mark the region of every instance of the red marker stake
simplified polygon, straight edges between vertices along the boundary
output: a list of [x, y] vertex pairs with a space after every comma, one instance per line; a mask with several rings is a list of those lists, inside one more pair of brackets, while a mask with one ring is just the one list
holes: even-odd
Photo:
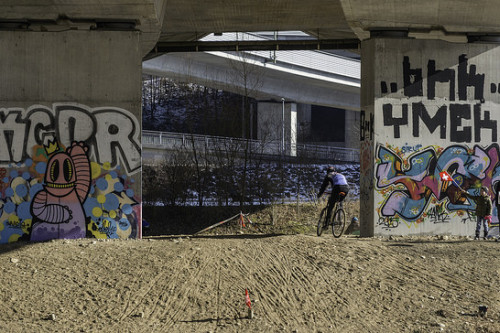
[[248, 290], [246, 288], [245, 291], [245, 302], [248, 308], [248, 317], [249, 319], [253, 319], [253, 311], [251, 307], [251, 302]]

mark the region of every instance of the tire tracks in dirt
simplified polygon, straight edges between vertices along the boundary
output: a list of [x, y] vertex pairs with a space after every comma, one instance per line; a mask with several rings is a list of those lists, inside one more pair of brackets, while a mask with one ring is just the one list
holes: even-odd
[[211, 261], [205, 260], [206, 257], [201, 249], [191, 248], [189, 254], [185, 249], [183, 257], [188, 256], [189, 260], [183, 260], [183, 263], [175, 262], [170, 263], [169, 266], [177, 268], [173, 275], [165, 276], [161, 283], [157, 283], [155, 290], [155, 294], [160, 296], [155, 301], [154, 307], [149, 314], [149, 317], [164, 318], [168, 318], [162, 325], [160, 331], [164, 331], [181, 321], [181, 317], [186, 308], [196, 295], [197, 287], [202, 279], [203, 273], [215, 271], [210, 267]]
[[[198, 284], [201, 272], [208, 271], [209, 261], [205, 260], [200, 249], [191, 247], [188, 249], [184, 248], [178, 248], [174, 255], [168, 258], [168, 263], [162, 260], [159, 268], [160, 272], [154, 276], [147, 276], [141, 271], [139, 275], [132, 284], [141, 286], [138, 290], [127, 292], [127, 298], [114, 327], [121, 327], [123, 321], [130, 321], [130, 318], [137, 317], [146, 318], [156, 323], [158, 318], [162, 318], [161, 325], [155, 325], [155, 329], [159, 329], [160, 332], [167, 330], [178, 322], [183, 310], [187, 307], [190, 299], [190, 288]], [[152, 250], [157, 248], [158, 243], [151, 246], [147, 255], [151, 255]], [[198, 266], [198, 263], [205, 263], [194, 271], [191, 267]], [[194, 274], [185, 274], [188, 272]]]
[[[289, 313], [300, 313], [301, 316], [290, 320], [290, 329], [303, 326], [304, 321], [312, 320], [316, 323], [320, 321], [327, 326], [335, 327], [335, 323], [331, 318], [330, 313], [325, 313], [324, 309], [331, 309], [331, 301], [332, 295], [341, 298], [337, 293], [334, 282], [329, 277], [329, 271], [320, 265], [311, 257], [307, 258], [300, 252], [304, 250], [304, 244], [295, 244], [286, 240], [279, 240], [273, 248], [272, 253], [263, 248], [261, 243], [254, 249], [253, 257], [258, 258], [263, 269], [259, 274], [255, 276], [254, 285], [261, 299], [259, 312], [264, 314], [273, 326], [282, 322], [282, 318], [289, 317]], [[312, 308], [316, 311], [305, 310]]]
[[[246, 332], [434, 332], [444, 325], [448, 332], [500, 332], [500, 297], [497, 286], [500, 273], [497, 242], [476, 242], [455, 238], [445, 241], [437, 237], [378, 239], [365, 239], [346, 236], [336, 240], [329, 234], [321, 237], [304, 235], [236, 235], [185, 238], [173, 237], [149, 241], [60, 241], [11, 249], [7, 247], [0, 255], [2, 278], [6, 287], [2, 295], [0, 325], [5, 331], [68, 332], [210, 332], [223, 333]], [[247, 319], [244, 289], [249, 289], [255, 319]], [[483, 318], [476, 315], [480, 304], [489, 306], [488, 316]]]

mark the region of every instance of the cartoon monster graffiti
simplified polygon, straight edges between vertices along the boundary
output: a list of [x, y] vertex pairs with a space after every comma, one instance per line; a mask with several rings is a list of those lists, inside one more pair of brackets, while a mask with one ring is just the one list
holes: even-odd
[[33, 199], [31, 205], [31, 212], [34, 219], [30, 237], [32, 241], [42, 241], [61, 238], [82, 238], [86, 236], [86, 222], [83, 204], [86, 199], [90, 189], [91, 178], [89, 158], [87, 156], [88, 147], [82, 142], [73, 142], [71, 146], [64, 151], [58, 151], [58, 146], [52, 142], [49, 146], [48, 153], [53, 153], [48, 162], [44, 182], [44, 189], [38, 192]]

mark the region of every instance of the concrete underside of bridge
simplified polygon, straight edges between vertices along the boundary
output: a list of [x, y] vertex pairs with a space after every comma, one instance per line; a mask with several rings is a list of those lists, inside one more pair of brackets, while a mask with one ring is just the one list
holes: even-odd
[[[269, 31], [302, 30], [320, 39], [359, 39], [362, 43], [362, 142], [362, 234], [471, 234], [474, 228], [473, 214], [474, 202], [456, 196], [458, 185], [472, 193], [479, 182], [493, 189], [497, 180], [498, 148], [496, 144], [499, 86], [498, 49], [496, 44], [467, 44], [471, 39], [494, 41], [500, 32], [500, 8], [494, 0], [467, 1], [425, 0], [411, 3], [397, 0], [324, 0], [228, 1], [135, 0], [126, 2], [117, 0], [65, 1], [46, 0], [28, 1], [7, 0], [0, 3], [1, 85], [0, 93], [2, 202], [0, 242], [93, 236], [101, 238], [134, 237], [141, 235], [141, 174], [140, 149], [141, 61], [159, 42], [196, 40], [209, 33], [232, 31]], [[442, 182], [438, 176], [441, 171], [448, 171], [456, 182]], [[383, 39], [388, 35], [407, 38], [403, 39]], [[496, 209], [492, 221], [498, 223]], [[452, 43], [422, 39], [448, 40]]]
[[[472, 2], [449, 0], [424, 0], [413, 3], [397, 0], [311, 0], [306, 3], [301, 0], [276, 0], [271, 3], [266, 0], [248, 0], [231, 3], [221, 0], [206, 2], [179, 0], [137, 0], [129, 1], [125, 4], [119, 0], [91, 0], [86, 2], [45, 0], [29, 1], [5, 0], [0, 5], [0, 22], [23, 22], [32, 28], [43, 27], [51, 29], [54, 25], [79, 28], [98, 23], [102, 29], [108, 23], [133, 23], [135, 28], [141, 32], [141, 49], [144, 54], [150, 51], [158, 41], [194, 41], [209, 33], [243, 31], [276, 31], [299, 30], [304, 31], [320, 39], [349, 39], [356, 38], [364, 40], [370, 37], [370, 31], [383, 30], [394, 30], [407, 31], [416, 38], [447, 39], [463, 39], [464, 35], [473, 33], [486, 34], [500, 34], [500, 9], [495, 0], [480, 0]], [[114, 28], [125, 28], [119, 25]]]

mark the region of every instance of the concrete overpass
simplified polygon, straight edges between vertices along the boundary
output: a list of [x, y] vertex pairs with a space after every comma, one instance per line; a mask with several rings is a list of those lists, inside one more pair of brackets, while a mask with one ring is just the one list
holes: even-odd
[[[247, 89], [249, 96], [260, 100], [274, 99], [278, 101], [282, 98], [298, 103], [319, 105], [359, 111], [360, 79], [360, 60], [316, 50], [278, 51], [270, 55], [270, 51], [223, 52], [219, 51], [203, 52], [171, 52], [143, 62], [143, 73], [152, 75], [165, 76], [183, 81], [191, 82], [241, 94]], [[226, 33], [222, 36], [208, 35], [201, 41], [208, 44], [222, 42], [235, 44], [239, 42], [257, 43], [270, 41], [259, 34], [243, 33]]]
[[[345, 131], [341, 147], [359, 149], [359, 132], [358, 134], [360, 91], [360, 61], [357, 55], [344, 51], [340, 54], [318, 50], [279, 51], [254, 51], [236, 52], [232, 51], [188, 52], [171, 52], [143, 62], [143, 73], [171, 78], [184, 82], [191, 82], [254, 98], [258, 101], [255, 109], [257, 117], [257, 137], [261, 139], [280, 141], [282, 124], [285, 128], [287, 144], [295, 144], [300, 131], [299, 124], [311, 124], [311, 105], [322, 105], [342, 110], [338, 118], [344, 121], [338, 128], [344, 127], [351, 130]], [[225, 33], [219, 37], [211, 33], [200, 41], [211, 45], [215, 43], [228, 45], [238, 42], [256, 46], [269, 41], [274, 42], [271, 38], [282, 38], [293, 43], [295, 39], [307, 40], [308, 35], [300, 32], [289, 32], [267, 36], [263, 33]], [[282, 98], [286, 101], [284, 108], [285, 114], [283, 119]]]
[[[496, 168], [500, 155], [497, 144], [500, 97], [500, 70], [497, 64], [500, 53], [497, 44], [500, 33], [499, 6], [492, 0], [468, 2], [425, 0], [411, 3], [400, 0], [312, 0], [307, 2], [294, 0], [228, 2], [219, 0], [208, 2], [177, 0], [121, 0], [60, 1], [48, 0], [27, 1], [7, 0], [0, 3], [0, 73], [3, 79], [0, 94], [1, 115], [0, 156], [2, 180], [2, 223], [1, 242], [23, 239], [42, 240], [58, 237], [79, 238], [89, 229], [97, 238], [140, 236], [141, 204], [141, 62], [181, 46], [198, 50], [216, 45], [201, 44], [198, 40], [212, 32], [302, 30], [317, 38], [317, 45], [338, 45], [361, 50], [362, 65], [361, 110], [361, 170], [362, 234], [473, 234], [474, 224], [463, 217], [475, 204], [456, 197], [456, 186], [439, 180], [439, 171], [448, 170], [464, 188], [471, 190], [479, 181], [492, 189], [498, 180]], [[42, 208], [53, 204], [55, 215]]]

